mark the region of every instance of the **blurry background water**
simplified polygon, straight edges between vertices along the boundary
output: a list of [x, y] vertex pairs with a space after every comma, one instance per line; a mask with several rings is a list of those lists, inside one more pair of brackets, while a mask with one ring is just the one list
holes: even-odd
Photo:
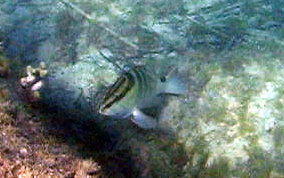
[[[143, 1], [121, 0], [90, 1], [84, 0], [61, 1], [57, 0], [20, 0], [14, 1], [0, 0], [0, 39], [3, 44], [4, 51], [10, 60], [19, 62], [16, 72], [24, 76], [23, 71], [27, 65], [38, 66], [40, 62], [45, 62], [49, 72], [44, 81], [46, 85], [40, 90], [41, 100], [46, 106], [46, 110], [83, 120], [93, 120], [103, 131], [108, 133], [109, 139], [115, 141], [113, 150], [128, 150], [128, 154], [134, 161], [133, 169], [139, 172], [130, 174], [124, 173], [124, 177], [209, 177], [284, 177], [284, 120], [283, 116], [284, 98], [284, 68], [283, 49], [284, 27], [284, 2], [280, 0], [237, 0], [233, 1], [213, 0], [199, 1], [165, 0]], [[108, 119], [99, 117], [94, 108], [101, 88], [114, 82], [118, 75], [118, 68], [108, 60], [115, 60], [119, 66], [133, 66], [141, 63], [154, 66], [161, 74], [170, 66], [176, 66], [182, 77], [188, 81], [188, 94], [183, 97], [170, 97], [159, 118], [159, 129], [150, 131], [138, 128], [129, 121]], [[77, 7], [86, 12], [85, 16], [73, 7]]]

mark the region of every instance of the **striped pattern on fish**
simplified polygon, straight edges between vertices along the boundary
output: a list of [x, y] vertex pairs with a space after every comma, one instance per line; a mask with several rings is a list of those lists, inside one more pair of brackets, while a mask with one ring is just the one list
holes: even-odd
[[127, 93], [134, 85], [134, 77], [129, 74], [127, 74], [122, 76], [107, 90], [103, 103], [104, 103], [101, 108], [101, 112], [102, 111], [106, 109], [109, 108], [116, 102], [123, 98]]
[[[104, 115], [113, 116], [124, 118], [132, 116], [132, 121], [141, 127], [147, 128], [152, 127], [149, 125], [155, 125], [153, 120], [150, 116], [146, 116], [140, 109], [158, 106], [162, 104], [162, 98], [159, 94], [163, 93], [167, 93], [167, 87], [169, 86], [165, 80], [162, 80], [154, 74], [154, 72], [148, 70], [143, 66], [136, 66], [130, 70], [122, 73], [122, 74], [113, 85], [112, 85], [106, 90], [99, 108], [99, 112]], [[176, 88], [171, 86], [171, 89]], [[173, 89], [170, 93], [173, 93]]]
[[[104, 112], [105, 110], [109, 108], [113, 105], [117, 103], [125, 97], [132, 97], [129, 99], [136, 100], [139, 98], [141, 100], [148, 95], [152, 85], [150, 80], [154, 79], [149, 76], [148, 75], [146, 69], [140, 66], [134, 68], [128, 72], [124, 72], [113, 85], [109, 87], [103, 99], [103, 102], [100, 108], [100, 112]], [[128, 96], [130, 92], [131, 96]]]

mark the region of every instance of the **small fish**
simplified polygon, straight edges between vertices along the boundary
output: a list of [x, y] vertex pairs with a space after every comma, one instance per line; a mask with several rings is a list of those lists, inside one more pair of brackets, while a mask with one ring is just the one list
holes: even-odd
[[185, 94], [186, 88], [178, 78], [173, 76], [171, 71], [170, 75], [163, 77], [159, 77], [153, 72], [149, 71], [143, 66], [137, 66], [127, 71], [122, 73], [122, 75], [118, 78], [116, 82], [107, 89], [102, 99], [102, 101], [99, 107], [99, 114], [105, 115], [117, 118], [131, 118], [132, 122], [133, 122], [142, 128], [147, 129], [155, 128], [157, 125], [157, 120], [153, 117], [149, 115], [145, 114], [144, 109], [149, 108], [157, 108], [163, 104], [165, 94], [180, 95]]

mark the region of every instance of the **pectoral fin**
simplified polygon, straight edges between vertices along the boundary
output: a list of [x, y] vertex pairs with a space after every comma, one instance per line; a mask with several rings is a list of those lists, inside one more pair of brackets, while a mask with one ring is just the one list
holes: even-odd
[[133, 118], [132, 116], [131, 121], [137, 125], [141, 128], [146, 129], [151, 129], [157, 127], [157, 121], [152, 117], [145, 114], [141, 111], [140, 110], [135, 108], [133, 112]]

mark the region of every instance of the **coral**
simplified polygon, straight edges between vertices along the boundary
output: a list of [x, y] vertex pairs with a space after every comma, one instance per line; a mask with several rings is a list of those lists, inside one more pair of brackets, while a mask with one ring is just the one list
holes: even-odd
[[25, 98], [28, 101], [32, 103], [35, 102], [40, 101], [41, 98], [39, 90], [43, 88], [41, 87], [44, 87], [44, 79], [46, 76], [48, 72], [46, 68], [46, 66], [44, 62], [41, 62], [38, 68], [34, 68], [30, 66], [27, 66], [26, 69], [26, 73], [27, 77], [24, 77], [20, 79], [20, 85], [23, 87], [20, 89], [22, 94]]

